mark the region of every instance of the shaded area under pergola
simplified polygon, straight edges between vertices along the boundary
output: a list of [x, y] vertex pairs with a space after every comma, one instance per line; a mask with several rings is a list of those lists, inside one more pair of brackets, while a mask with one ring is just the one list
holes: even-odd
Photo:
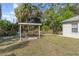
[[38, 26], [38, 35], [40, 39], [40, 26], [43, 24], [39, 23], [18, 23], [19, 25], [19, 30], [20, 36], [20, 40], [22, 40], [22, 31], [21, 30], [23, 25], [25, 25], [30, 26], [28, 25], [33, 26]]

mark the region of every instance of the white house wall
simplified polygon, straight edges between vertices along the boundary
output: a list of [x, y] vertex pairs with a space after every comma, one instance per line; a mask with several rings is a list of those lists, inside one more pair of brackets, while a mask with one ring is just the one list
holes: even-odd
[[72, 24], [70, 23], [68, 24], [63, 24], [63, 36], [67, 37], [78, 38], [79, 38], [79, 22], [78, 25], [78, 33], [72, 33]]

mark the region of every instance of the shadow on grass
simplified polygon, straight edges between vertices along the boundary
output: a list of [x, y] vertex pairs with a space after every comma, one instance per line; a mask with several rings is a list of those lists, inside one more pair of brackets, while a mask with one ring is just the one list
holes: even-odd
[[[0, 50], [0, 53], [6, 53], [11, 52], [16, 49], [20, 49], [25, 47], [26, 45], [27, 47], [30, 41], [22, 41], [24, 42], [20, 42], [16, 44], [10, 46], [4, 49]], [[17, 55], [13, 53], [10, 53], [12, 54], [8, 54], [11, 55]]]
[[14, 53], [9, 53], [2, 55], [3, 56], [16, 56], [16, 54]]
[[0, 43], [7, 42], [12, 40], [16, 38], [17, 37], [12, 37], [8, 38], [6, 36], [4, 40], [4, 37], [0, 37]]
[[7, 39], [3, 40], [5, 39], [0, 39], [0, 46], [6, 46], [17, 42], [19, 40], [15, 38], [12, 39]]

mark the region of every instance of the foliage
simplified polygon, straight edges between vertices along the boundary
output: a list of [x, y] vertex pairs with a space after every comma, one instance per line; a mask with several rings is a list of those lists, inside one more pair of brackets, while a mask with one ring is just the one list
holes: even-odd
[[[57, 3], [53, 4], [55, 3], [51, 4], [47, 4], [42, 3], [38, 4], [38, 6], [36, 6], [32, 4], [24, 4], [18, 5], [20, 6], [15, 9], [15, 13], [17, 18], [20, 22], [26, 22], [28, 18], [32, 18], [30, 19], [34, 18], [38, 18], [43, 19], [43, 23], [42, 28], [44, 31], [49, 31], [51, 28], [53, 31], [53, 33], [57, 33], [62, 30], [62, 21], [72, 17], [76, 15], [75, 9], [76, 10], [78, 10], [78, 4], [69, 4]], [[42, 8], [46, 8], [48, 5], [49, 8], [44, 11], [41, 11]], [[73, 7], [76, 6], [76, 9]]]
[[79, 4], [77, 3], [74, 4], [74, 3], [70, 4], [69, 3], [69, 8], [77, 15], [79, 15]]
[[10, 30], [11, 24], [9, 21], [5, 20], [0, 20], [0, 28], [6, 30]]
[[16, 25], [18, 24], [13, 24], [10, 22], [9, 21], [0, 19], [0, 36], [13, 35], [15, 35], [17, 31], [18, 26]]
[[[15, 14], [17, 18], [18, 22], [36, 22], [34, 23], [39, 22], [40, 22], [40, 21], [42, 14], [42, 13], [38, 7], [32, 4], [28, 3], [22, 3], [24, 4], [20, 4], [15, 10]], [[23, 25], [22, 30], [25, 30], [25, 28], [28, 32], [28, 28], [26, 26], [26, 29]], [[32, 27], [31, 26], [31, 28], [32, 28]]]
[[15, 10], [15, 14], [19, 22], [26, 22], [26, 20], [30, 14], [30, 4], [22, 4], [17, 8]]
[[63, 18], [63, 20], [69, 19], [70, 18], [74, 16], [75, 14], [72, 9], [72, 7], [67, 6], [67, 7], [60, 9], [59, 13], [60, 11], [60, 16], [64, 17]]
[[30, 18], [41, 17], [41, 11], [39, 10], [40, 9], [35, 6], [29, 3], [27, 4], [28, 3], [24, 3], [20, 5], [18, 5], [20, 6], [16, 8], [15, 11], [16, 16], [18, 20], [18, 22], [26, 22], [28, 18], [29, 19]]
[[46, 21], [42, 22], [46, 24], [44, 25], [43, 26], [44, 29], [48, 28], [53, 30], [53, 33], [57, 33], [62, 30], [62, 21], [72, 17], [75, 15], [71, 8], [71, 6], [70, 8], [67, 4], [65, 8], [60, 8], [62, 7], [58, 8], [56, 7], [59, 7], [60, 4], [56, 4], [58, 5], [54, 4], [50, 7], [52, 8], [47, 9], [44, 13], [45, 17], [43, 18], [47, 20]]
[[42, 28], [42, 30], [48, 32], [50, 30], [49, 26], [45, 25], [43, 25]]

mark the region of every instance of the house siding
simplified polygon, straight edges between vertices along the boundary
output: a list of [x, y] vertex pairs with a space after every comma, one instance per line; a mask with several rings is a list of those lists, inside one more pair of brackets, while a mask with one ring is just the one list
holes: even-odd
[[79, 22], [78, 25], [78, 33], [72, 33], [72, 23], [66, 23], [68, 24], [63, 24], [63, 36], [67, 37], [78, 38], [79, 38]]

